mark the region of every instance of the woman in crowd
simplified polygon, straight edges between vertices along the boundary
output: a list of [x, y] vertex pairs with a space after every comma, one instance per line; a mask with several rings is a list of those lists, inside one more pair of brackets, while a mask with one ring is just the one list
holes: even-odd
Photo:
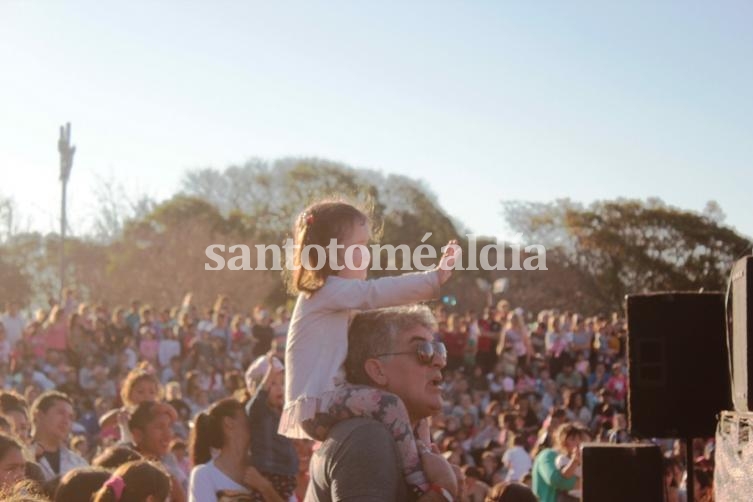
[[502, 349], [506, 347], [512, 347], [514, 353], [518, 359], [518, 367], [527, 368], [530, 361], [530, 357], [533, 352], [528, 329], [526, 326], [520, 313], [516, 311], [512, 311], [507, 315], [506, 324], [504, 330], [504, 335], [499, 342], [502, 346]]
[[66, 323], [65, 313], [63, 309], [56, 305], [51, 309], [48, 319], [48, 323], [45, 329], [45, 350], [53, 349], [62, 353], [68, 350], [68, 327]]
[[24, 446], [28, 446], [31, 440], [30, 431], [31, 430], [26, 401], [20, 396], [14, 392], [2, 391], [0, 394], [0, 412], [11, 421], [11, 432], [21, 441]]
[[[189, 502], [217, 502], [221, 492], [232, 493], [251, 494], [250, 487], [258, 491], [264, 501], [278, 502], [283, 500], [277, 493], [271, 483], [260, 475], [257, 470], [249, 465], [247, 455], [250, 439], [250, 430], [247, 417], [243, 405], [233, 398], [226, 398], [211, 406], [207, 412], [201, 413], [197, 416], [190, 443], [191, 456], [194, 467], [191, 473], [189, 484]], [[219, 450], [219, 454], [212, 459], [211, 448]]]
[[21, 443], [12, 436], [5, 434], [0, 434], [0, 496], [9, 493], [15, 484], [24, 479], [26, 462], [23, 456], [23, 447]]
[[565, 406], [568, 420], [574, 422], [578, 422], [586, 426], [590, 425], [592, 418], [591, 412], [585, 404], [582, 392], [569, 392], [565, 398]]
[[110, 477], [110, 471], [102, 468], [89, 467], [87, 468], [78, 468], [70, 471], [62, 477], [55, 492], [53, 502], [90, 502], [93, 494], [99, 490]]

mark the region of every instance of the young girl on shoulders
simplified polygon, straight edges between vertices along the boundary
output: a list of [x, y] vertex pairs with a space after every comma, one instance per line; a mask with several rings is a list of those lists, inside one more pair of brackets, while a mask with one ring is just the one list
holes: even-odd
[[[345, 382], [343, 366], [347, 353], [347, 335], [349, 320], [357, 311], [408, 304], [439, 297], [439, 287], [449, 279], [461, 252], [456, 240], [450, 242], [437, 267], [431, 271], [367, 280], [367, 269], [371, 260], [367, 245], [371, 237], [370, 219], [364, 212], [345, 202], [330, 200], [313, 204], [298, 217], [294, 229], [295, 252], [289, 288], [298, 298], [290, 323], [285, 359], [285, 404], [278, 431], [287, 437], [323, 440], [332, 426], [341, 420], [358, 416], [370, 417], [382, 422], [392, 434], [401, 453], [406, 482], [418, 494], [426, 492], [430, 487], [422, 468], [416, 441], [405, 406], [397, 396], [372, 387], [351, 385]], [[336, 256], [319, 257], [320, 250], [332, 251], [332, 240], [336, 245]], [[446, 353], [437, 355], [446, 359]]]

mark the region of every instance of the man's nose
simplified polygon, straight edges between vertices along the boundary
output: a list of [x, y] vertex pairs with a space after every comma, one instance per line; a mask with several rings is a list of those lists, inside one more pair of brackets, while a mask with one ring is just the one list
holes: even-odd
[[432, 359], [432, 367], [435, 367], [441, 370], [445, 367], [447, 363], [446, 358], [441, 356], [437, 354], [435, 354]]

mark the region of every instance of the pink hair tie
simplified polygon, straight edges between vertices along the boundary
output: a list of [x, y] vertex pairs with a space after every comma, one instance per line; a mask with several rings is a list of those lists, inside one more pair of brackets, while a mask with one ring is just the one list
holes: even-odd
[[123, 492], [125, 488], [125, 483], [123, 477], [116, 475], [112, 475], [104, 485], [106, 488], [110, 488], [114, 493], [116, 502], [119, 501], [122, 496]]

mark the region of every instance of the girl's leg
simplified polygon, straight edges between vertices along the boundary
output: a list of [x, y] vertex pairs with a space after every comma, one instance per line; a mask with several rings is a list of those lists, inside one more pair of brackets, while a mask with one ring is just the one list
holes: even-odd
[[372, 387], [346, 384], [338, 388], [329, 410], [332, 417], [339, 421], [357, 417], [367, 417], [377, 420], [386, 426], [398, 446], [398, 450], [402, 458], [403, 472], [407, 483], [416, 488], [420, 492], [425, 492], [429, 487], [429, 483], [422, 469], [415, 437], [410, 422], [407, 410], [401, 399], [395, 395]]

